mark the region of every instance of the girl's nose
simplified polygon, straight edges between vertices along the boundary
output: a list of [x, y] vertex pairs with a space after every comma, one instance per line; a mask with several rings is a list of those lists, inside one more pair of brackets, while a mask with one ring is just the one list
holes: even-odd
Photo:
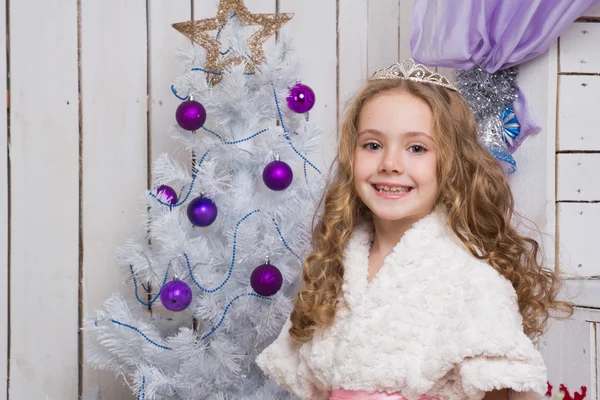
[[403, 164], [402, 156], [401, 152], [387, 150], [384, 154], [383, 158], [380, 165], [380, 172], [393, 173], [401, 173], [404, 171]]

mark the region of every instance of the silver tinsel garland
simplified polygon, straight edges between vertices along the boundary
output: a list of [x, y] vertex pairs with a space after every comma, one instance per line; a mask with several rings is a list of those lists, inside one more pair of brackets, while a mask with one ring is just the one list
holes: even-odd
[[509, 109], [517, 97], [516, 82], [518, 71], [517, 66], [491, 73], [480, 67], [475, 67], [469, 70], [458, 70], [456, 74], [456, 84], [461, 94], [469, 104], [478, 124], [478, 131], [481, 143], [498, 159], [507, 174], [513, 173], [516, 169], [516, 163], [509, 151], [508, 145], [509, 137], [505, 135], [505, 122], [502, 117], [503, 111]]

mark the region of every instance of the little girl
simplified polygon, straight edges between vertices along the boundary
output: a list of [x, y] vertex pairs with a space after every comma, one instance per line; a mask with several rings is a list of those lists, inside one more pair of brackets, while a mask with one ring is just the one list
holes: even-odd
[[256, 362], [266, 375], [299, 397], [314, 400], [386, 399], [390, 400], [445, 399], [539, 399], [547, 390], [546, 370], [543, 359], [531, 341], [543, 332], [551, 309], [570, 309], [570, 305], [556, 300], [559, 280], [552, 271], [542, 268], [538, 260], [539, 249], [537, 241], [520, 235], [511, 225], [513, 198], [503, 171], [490, 153], [478, 143], [476, 124], [468, 105], [447, 79], [410, 60], [376, 72], [352, 101], [340, 134], [336, 173], [324, 196], [322, 217], [313, 233], [313, 250], [303, 266], [304, 285], [296, 297], [294, 309], [277, 340], [260, 354]]

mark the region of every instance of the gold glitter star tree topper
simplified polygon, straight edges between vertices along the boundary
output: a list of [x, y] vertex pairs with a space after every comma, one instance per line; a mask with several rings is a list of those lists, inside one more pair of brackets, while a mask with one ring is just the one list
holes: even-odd
[[[255, 72], [255, 67], [264, 61], [263, 43], [272, 36], [286, 23], [292, 18], [294, 14], [284, 13], [262, 14], [251, 14], [242, 0], [220, 0], [216, 17], [199, 20], [176, 23], [171, 26], [191, 40], [204, 48], [206, 53], [205, 68], [215, 74], [207, 73], [207, 79], [211, 84], [219, 83], [222, 72], [230, 65], [246, 62], [246, 72]], [[233, 12], [241, 26], [260, 26], [259, 30], [247, 39], [249, 58], [238, 54], [233, 55], [229, 54], [223, 56], [220, 52], [222, 43], [209, 32], [223, 29]]]

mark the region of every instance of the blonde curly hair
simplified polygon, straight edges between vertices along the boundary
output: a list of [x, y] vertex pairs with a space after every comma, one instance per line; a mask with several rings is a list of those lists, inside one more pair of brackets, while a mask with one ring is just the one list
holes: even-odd
[[357, 129], [360, 113], [365, 104], [379, 94], [394, 90], [406, 92], [426, 103], [432, 109], [437, 162], [437, 175], [439, 191], [435, 204], [447, 210], [450, 227], [474, 257], [487, 262], [511, 282], [516, 291], [526, 334], [534, 339], [543, 333], [551, 310], [556, 309], [572, 314], [573, 306], [556, 298], [560, 285], [559, 273], [542, 267], [540, 247], [536, 240], [520, 235], [511, 224], [514, 213], [514, 202], [511, 190], [503, 171], [494, 158], [478, 141], [476, 123], [468, 104], [457, 92], [435, 85], [400, 79], [369, 80], [350, 103], [339, 136], [339, 146], [332, 178], [321, 200], [321, 218], [313, 231], [312, 250], [303, 265], [303, 287], [296, 296], [289, 334], [299, 342], [310, 341], [315, 330], [330, 327], [335, 317], [344, 274], [343, 251], [351, 235], [361, 218], [370, 216], [370, 212], [358, 196], [353, 183], [353, 162], [357, 139]]

